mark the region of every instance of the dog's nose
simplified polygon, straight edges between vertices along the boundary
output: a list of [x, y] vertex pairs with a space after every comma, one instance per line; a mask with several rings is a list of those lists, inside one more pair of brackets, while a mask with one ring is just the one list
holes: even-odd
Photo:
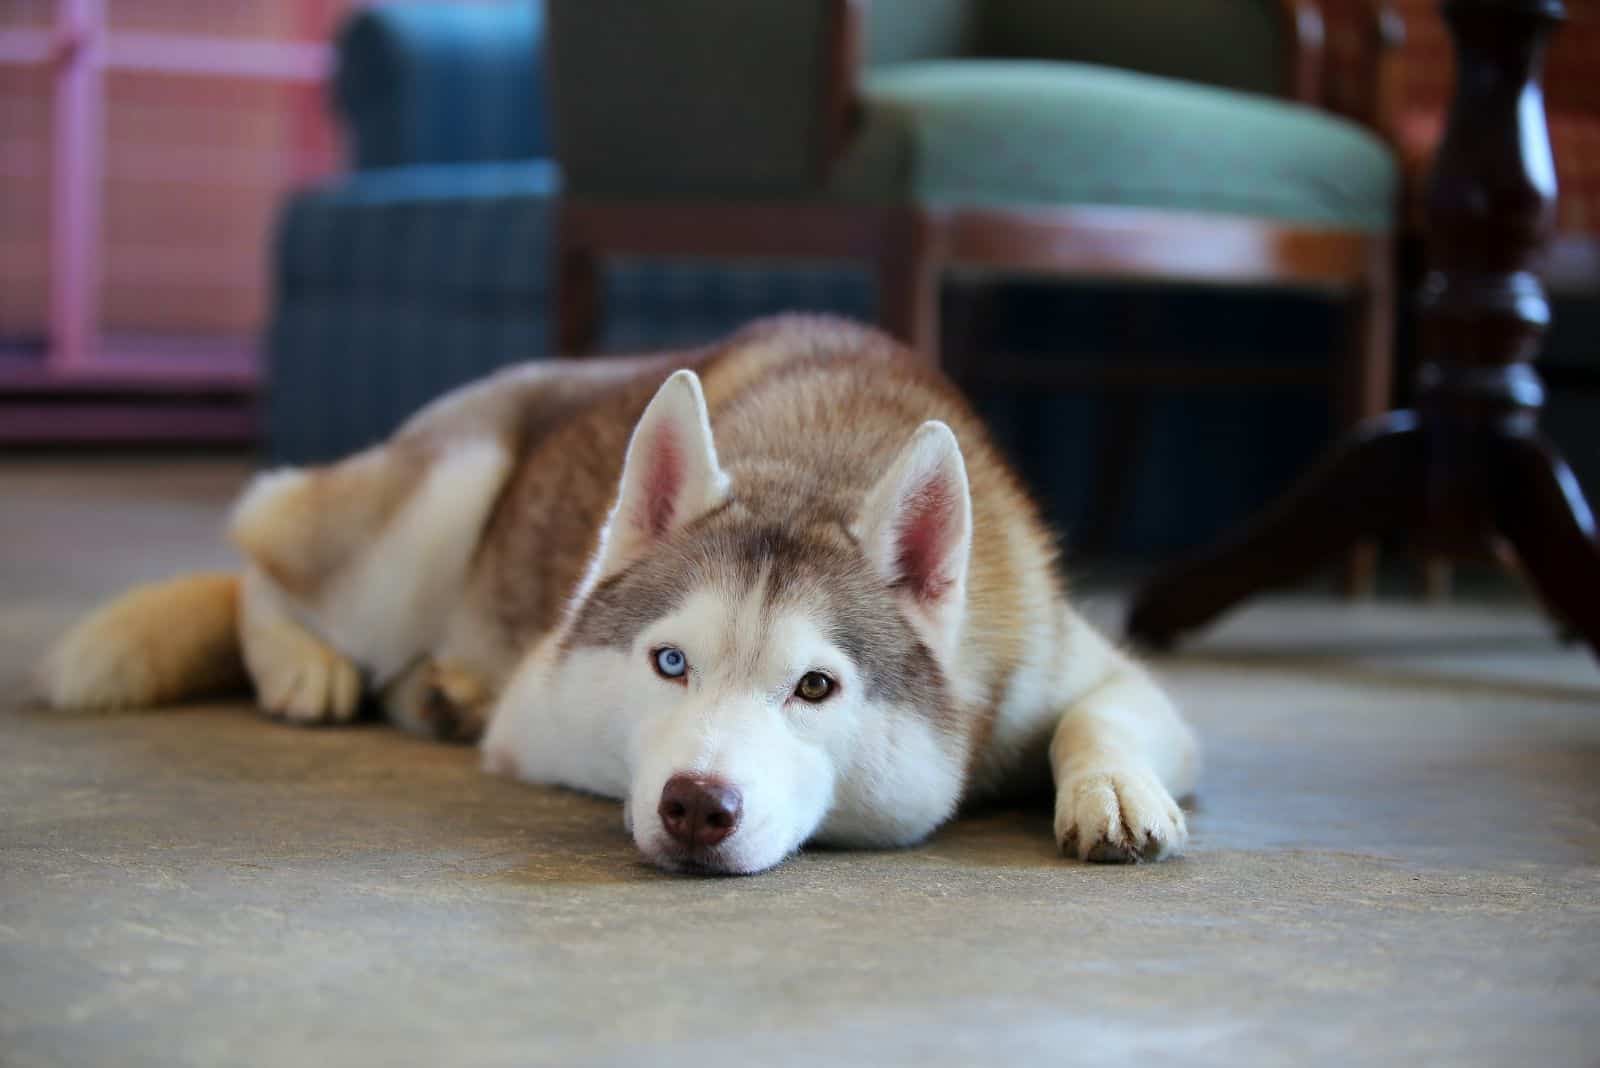
[[740, 818], [742, 799], [738, 789], [718, 780], [679, 774], [668, 779], [657, 810], [665, 830], [676, 842], [689, 847], [710, 847], [724, 840], [733, 832]]

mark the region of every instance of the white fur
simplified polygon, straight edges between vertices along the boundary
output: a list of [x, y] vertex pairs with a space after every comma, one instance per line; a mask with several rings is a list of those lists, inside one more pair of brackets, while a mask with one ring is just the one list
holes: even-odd
[[258, 536], [260, 543], [267, 544], [292, 539], [295, 532], [286, 528], [286, 524], [302, 521], [299, 514], [286, 515], [279, 504], [302, 488], [312, 476], [309, 471], [297, 468], [281, 468], [257, 474], [252, 480], [233, 507], [229, 522], [230, 529], [237, 530], [248, 528], [259, 532]]
[[358, 667], [296, 622], [289, 600], [256, 566], [247, 567], [242, 581], [239, 626], [243, 656], [261, 707], [292, 721], [304, 723], [347, 722], [356, 715], [363, 685]]
[[[848, 675], [847, 663], [810, 622], [789, 617], [761, 626], [759, 596], [752, 592], [733, 599], [705, 589], [642, 634], [633, 675], [650, 686], [649, 710], [637, 723], [629, 738], [630, 806], [636, 842], [648, 858], [671, 866], [674, 852], [655, 812], [667, 780], [675, 774], [704, 775], [727, 782], [742, 793], [744, 812], [737, 830], [719, 851], [728, 871], [757, 872], [776, 864], [810, 838], [829, 810], [836, 767], [826, 751], [826, 741], [848, 710], [847, 695], [860, 684]], [[646, 676], [649, 650], [661, 644], [676, 644], [689, 657], [690, 671], [686, 686]], [[808, 705], [793, 695], [794, 685], [805, 672], [818, 668], [840, 679], [840, 695], [822, 705]]]
[[295, 601], [298, 617], [325, 641], [362, 666], [372, 686], [381, 688], [396, 678], [413, 660], [431, 650], [439, 638], [457, 597], [465, 585], [467, 569], [488, 512], [509, 470], [511, 457], [499, 440], [478, 438], [462, 441], [434, 460], [417, 487], [378, 535], [372, 546], [307, 602]]
[[[734, 786], [743, 797], [743, 813], [736, 831], [718, 850], [720, 869], [746, 873], [767, 869], [811, 839], [856, 845], [903, 845], [920, 840], [951, 815], [961, 788], [962, 760], [948, 752], [925, 717], [868, 699], [868, 681], [824, 633], [821, 621], [796, 613], [781, 613], [763, 625], [757, 584], [740, 595], [706, 589], [691, 592], [681, 606], [642, 632], [632, 650], [581, 649], [559, 659], [552, 639], [517, 672], [492, 720], [485, 746], [486, 767], [534, 781], [569, 785], [626, 799], [628, 822], [642, 853], [660, 865], [675, 867], [682, 862], [655, 813], [666, 781], [677, 774], [710, 776]], [[691, 664], [686, 684], [661, 679], [651, 665], [651, 652], [665, 643], [682, 649]], [[800, 676], [821, 669], [837, 680], [837, 691], [824, 703], [811, 705], [793, 694]]]
[[633, 709], [632, 679], [622, 671], [626, 658], [611, 650], [581, 650], [564, 657], [558, 656], [559, 635], [544, 639], [519, 667], [499, 699], [482, 744], [485, 769], [530, 781], [560, 785], [618, 798], [626, 794], [628, 782], [624, 740]]
[[1174, 799], [1192, 792], [1198, 773], [1198, 748], [1195, 738], [1165, 694], [1139, 666], [1120, 653], [1082, 619], [1070, 613], [1057, 691], [1068, 698], [1049, 750], [1057, 788], [1055, 827], [1058, 842], [1074, 845], [1084, 860], [1098, 844], [1120, 858], [1157, 859], [1183, 849], [1188, 833], [1184, 816]]

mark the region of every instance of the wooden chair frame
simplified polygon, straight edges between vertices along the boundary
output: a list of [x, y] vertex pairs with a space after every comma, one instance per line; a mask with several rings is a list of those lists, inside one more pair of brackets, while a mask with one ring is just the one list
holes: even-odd
[[[950, 268], [988, 268], [1059, 275], [1320, 289], [1347, 296], [1345, 354], [1327, 374], [1335, 426], [1342, 429], [1387, 409], [1391, 387], [1396, 255], [1392, 235], [1232, 216], [1093, 206], [1020, 208], [858, 204], [816, 200], [753, 201], [621, 200], [571, 196], [561, 203], [557, 239], [557, 351], [576, 356], [593, 350], [601, 325], [600, 261], [609, 256], [812, 259], [869, 263], [878, 284], [880, 325], [935, 363], [940, 359], [939, 289], [943, 274]], [[828, 69], [816, 102], [823, 172], [850, 146], [862, 110], [858, 91], [864, 0], [824, 0], [829, 4]], [[1323, 20], [1315, 0], [1277, 0], [1288, 44], [1282, 97], [1316, 106], [1323, 100]], [[1367, 2], [1378, 61], [1370, 113], [1359, 118], [1382, 134], [1392, 130], [1393, 74], [1384, 57], [1397, 32], [1382, 0]], [[983, 365], [950, 369], [967, 382], [997, 377], [1047, 386], [1083, 381], [1044, 361], [986, 360]], [[1170, 363], [1122, 364], [1115, 375], [1126, 383], [1163, 384], [1176, 369]], [[1270, 369], [1257, 365], [1219, 369], [1205, 380], [1218, 384], [1259, 383]], [[1375, 556], [1365, 549], [1354, 557], [1345, 582], [1351, 590], [1370, 586]]]

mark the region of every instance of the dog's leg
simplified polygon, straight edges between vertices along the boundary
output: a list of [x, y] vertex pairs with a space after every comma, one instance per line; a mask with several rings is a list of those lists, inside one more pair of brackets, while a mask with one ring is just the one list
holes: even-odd
[[281, 594], [254, 565], [246, 570], [241, 592], [239, 630], [244, 660], [263, 710], [294, 722], [306, 724], [349, 722], [357, 713], [363, 684], [359, 667], [294, 620]]
[[464, 666], [424, 659], [417, 662], [382, 691], [381, 697], [386, 719], [409, 732], [444, 741], [472, 743], [477, 741], [485, 729], [492, 702], [492, 690]]
[[1074, 615], [1068, 621], [1071, 690], [1076, 694], [1068, 701], [1051, 740], [1050, 757], [1056, 785], [1055, 834], [1064, 854], [1091, 861], [1122, 862], [1156, 859], [1182, 848], [1188, 836], [1184, 815], [1174, 799], [1193, 789], [1198, 768], [1198, 747], [1192, 732], [1164, 693], [1145, 671]]
[[[383, 445], [329, 467], [278, 471], [259, 477], [235, 509], [231, 535], [249, 559], [260, 596], [262, 647], [276, 649], [271, 661], [302, 664], [317, 660], [311, 650], [331, 648], [359, 665], [374, 687], [384, 687], [432, 650], [461, 591], [482, 527], [510, 467], [511, 453], [497, 438], [474, 438], [458, 441]], [[291, 696], [314, 681], [302, 681], [277, 698], [287, 706], [317, 706], [316, 698]], [[295, 718], [331, 718], [313, 710]], [[300, 671], [285, 668], [285, 679]]]

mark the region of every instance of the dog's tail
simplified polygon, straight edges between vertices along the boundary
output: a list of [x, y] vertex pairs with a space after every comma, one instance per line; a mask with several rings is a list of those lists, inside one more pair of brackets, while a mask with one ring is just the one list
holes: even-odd
[[39, 695], [57, 708], [113, 708], [160, 705], [206, 695], [241, 691], [249, 684], [240, 648], [238, 621], [240, 578], [234, 574], [205, 572], [135, 588], [94, 611], [60, 639], [43, 662], [37, 676]]

